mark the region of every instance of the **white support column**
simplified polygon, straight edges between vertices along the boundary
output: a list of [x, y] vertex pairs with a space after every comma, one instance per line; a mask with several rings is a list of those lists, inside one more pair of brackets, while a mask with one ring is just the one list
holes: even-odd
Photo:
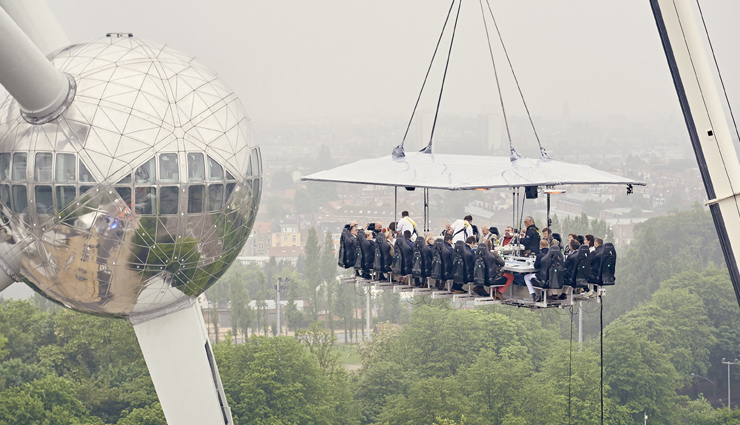
[[714, 79], [714, 74], [704, 45], [704, 41], [694, 9], [696, 3], [692, 0], [650, 0], [656, 23], [691, 140], [708, 197], [710, 208], [737, 297], [740, 302], [740, 269], [736, 253], [740, 250], [740, 168], [735, 148], [719, 94]]
[[69, 46], [70, 42], [52, 11], [47, 4], [45, 0], [0, 0], [0, 5], [34, 43], [45, 55], [61, 48]]
[[131, 317], [132, 323], [168, 424], [173, 425], [233, 424], [209, 340], [207, 331], [197, 299], [192, 301], [190, 307], [156, 318], [141, 322]]
[[22, 111], [31, 117], [38, 118], [54, 113], [64, 104], [70, 89], [70, 82], [64, 74], [53, 66], [41, 51], [11, 18], [4, 9], [0, 9], [0, 83], [19, 103]]
[[370, 301], [372, 289], [368, 286], [367, 295], [366, 320], [366, 338], [369, 342], [370, 338], [370, 334], [371, 318], [372, 313], [371, 308], [371, 301]]

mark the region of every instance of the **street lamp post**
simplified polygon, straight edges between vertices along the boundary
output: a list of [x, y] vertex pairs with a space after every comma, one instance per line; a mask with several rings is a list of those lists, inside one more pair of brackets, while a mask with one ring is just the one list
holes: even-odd
[[277, 312], [277, 335], [280, 336], [281, 334], [281, 312], [280, 293], [288, 290], [291, 282], [290, 278], [285, 278], [285, 283], [282, 287], [281, 285], [283, 278], [278, 276], [277, 281], [277, 285], [275, 286], [276, 292], [277, 306], [276, 304]]
[[716, 382], [705, 377], [700, 375], [698, 375], [692, 372], [691, 374], [690, 372], [690, 376], [703, 379], [713, 384], [714, 388], [714, 396], [716, 399]]
[[727, 402], [728, 410], [731, 410], [731, 392], [730, 373], [730, 366], [738, 363], [738, 359], [734, 359], [734, 361], [728, 361], [727, 362], [725, 358], [722, 358], [722, 363], [727, 365], [728, 371], [728, 395]]

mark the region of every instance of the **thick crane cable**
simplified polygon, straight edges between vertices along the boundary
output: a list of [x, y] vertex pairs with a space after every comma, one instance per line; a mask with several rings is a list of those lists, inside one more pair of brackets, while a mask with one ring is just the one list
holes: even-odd
[[489, 0], [486, 0], [487, 6], [495, 29], [497, 33], [504, 53], [510, 68], [514, 80], [529, 120], [531, 126], [539, 147], [542, 153], [543, 148], [527, 104], [511, 61], [506, 48], [500, 31], [494, 16]]
[[422, 150], [427, 153], [431, 153], [433, 139], [437, 121], [440, 106], [449, 65], [452, 49], [454, 42], [455, 36], [461, 8], [462, 0], [460, 0], [458, 4], [458, 8], [454, 24], [452, 33], [445, 67], [441, 85], [440, 92], [437, 104], [429, 141], [428, 146]]
[[400, 146], [402, 150], [407, 136], [409, 131], [419, 103], [428, 78], [434, 62], [445, 31], [447, 26], [447, 24], [456, 0], [452, 0], [448, 13], [444, 22], [443, 27], [436, 45], [427, 71], [422, 85], [410, 118]]
[[740, 135], [732, 107], [730, 103], [722, 74], [718, 64], [712, 41], [711, 40], [699, 0], [695, 0], [697, 5], [702, 23], [707, 39], [715, 66], [726, 102], [729, 111], [731, 116], [736, 135], [740, 142]]
[[[699, 81], [699, 77], [694, 60], [691, 54], [683, 24], [680, 19], [681, 15], [679, 12], [674, 0], [673, 3], [678, 19], [679, 26], [686, 46], [694, 75], [697, 81], [697, 86], [702, 99], [702, 102], [711, 128], [714, 128], [714, 124], [709, 113], [709, 107], [700, 82]], [[725, 172], [730, 190], [733, 193], [737, 193], [732, 184], [732, 179], [727, 168], [727, 163], [720, 147], [719, 146], [719, 141], [717, 137], [714, 138], [717, 147], [717, 151], [722, 163], [722, 166]], [[738, 215], [740, 217], [740, 207], [737, 196], [733, 196], [734, 201]]]

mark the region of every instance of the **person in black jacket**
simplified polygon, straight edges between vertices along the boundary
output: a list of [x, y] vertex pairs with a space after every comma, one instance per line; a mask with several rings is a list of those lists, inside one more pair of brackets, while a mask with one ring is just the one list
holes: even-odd
[[535, 255], [539, 253], [540, 247], [540, 242], [541, 236], [539, 230], [535, 225], [533, 217], [529, 216], [524, 218], [524, 223], [527, 227], [526, 232], [522, 236], [520, 242], [524, 247], [524, 256]]
[[573, 238], [575, 239], [571, 239], [569, 246], [571, 251], [567, 254], [564, 264], [565, 272], [563, 282], [571, 287], [573, 284], [573, 279], [575, 278], [577, 262], [578, 252], [580, 244], [577, 238]]

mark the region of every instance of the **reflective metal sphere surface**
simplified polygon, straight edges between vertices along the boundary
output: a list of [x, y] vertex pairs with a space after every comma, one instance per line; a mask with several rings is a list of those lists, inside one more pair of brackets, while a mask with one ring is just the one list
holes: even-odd
[[171, 48], [128, 37], [110, 37], [72, 46], [52, 54], [52, 63], [75, 81], [75, 98], [63, 114], [47, 124], [30, 124], [21, 114], [17, 102], [9, 96], [0, 103], [0, 267], [49, 297], [79, 311], [109, 316], [154, 315], [203, 292], [219, 278], [238, 255], [251, 230], [259, 203], [261, 187], [261, 159], [258, 147], [250, 144], [250, 122], [234, 93], [216, 78], [215, 74], [190, 57]]

